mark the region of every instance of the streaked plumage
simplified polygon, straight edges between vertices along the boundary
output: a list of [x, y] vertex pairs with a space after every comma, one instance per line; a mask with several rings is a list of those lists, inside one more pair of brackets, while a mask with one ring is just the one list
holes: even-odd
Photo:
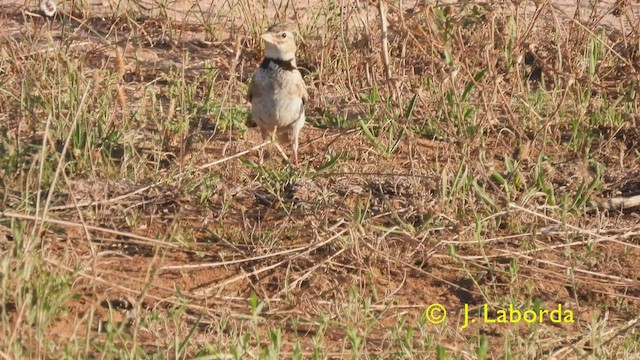
[[263, 140], [268, 140], [275, 130], [279, 142], [287, 143], [292, 142], [294, 161], [298, 165], [298, 152], [299, 133], [304, 125], [305, 119], [304, 105], [308, 98], [305, 84], [301, 74], [297, 68], [295, 56], [296, 48], [294, 33], [288, 24], [281, 23], [271, 26], [261, 37], [265, 43], [265, 57], [260, 66], [254, 74], [248, 91], [247, 98], [252, 105], [252, 117], [260, 129]]

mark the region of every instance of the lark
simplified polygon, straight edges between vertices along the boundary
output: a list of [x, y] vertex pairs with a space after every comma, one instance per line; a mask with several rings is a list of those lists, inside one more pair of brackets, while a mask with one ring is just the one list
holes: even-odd
[[298, 165], [299, 134], [305, 122], [305, 114], [304, 105], [309, 98], [303, 78], [296, 64], [296, 43], [292, 27], [286, 23], [278, 23], [268, 28], [266, 32], [261, 36], [265, 44], [265, 57], [254, 74], [247, 95], [247, 100], [251, 103], [253, 119], [260, 129], [263, 140], [268, 140], [273, 134], [277, 135], [278, 142], [285, 143], [292, 143], [293, 156], [295, 165]]

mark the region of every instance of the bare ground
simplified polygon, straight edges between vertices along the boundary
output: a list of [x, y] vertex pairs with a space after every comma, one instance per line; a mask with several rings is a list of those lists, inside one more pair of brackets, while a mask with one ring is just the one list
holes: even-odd
[[[173, 344], [168, 328], [188, 331], [195, 323], [194, 349], [211, 339], [231, 338], [242, 329], [250, 315], [249, 297], [255, 292], [267, 304], [260, 317], [265, 326], [283, 328], [286, 350], [297, 340], [305, 352], [313, 350], [314, 335], [324, 333], [327, 357], [342, 357], [349, 323], [350, 307], [362, 307], [362, 298], [371, 297], [372, 327], [363, 331], [368, 351], [381, 353], [395, 343], [390, 334], [401, 318], [416, 325], [428, 305], [440, 302], [448, 311], [447, 327], [428, 327], [439, 344], [462, 357], [469, 338], [483, 333], [489, 337], [494, 354], [500, 354], [506, 333], [531, 334], [531, 326], [475, 323], [462, 332], [458, 329], [465, 303], [476, 309], [489, 302], [494, 310], [507, 306], [506, 297], [525, 307], [532, 298], [541, 299], [543, 308], [563, 307], [574, 310], [575, 324], [546, 323], [539, 326], [539, 355], [562, 357], [576, 346], [588, 352], [591, 347], [587, 329], [606, 315], [611, 337], [640, 316], [639, 218], [637, 210], [571, 213], [561, 220], [556, 209], [548, 209], [547, 194], [523, 192], [508, 200], [490, 171], [505, 172], [505, 156], [515, 157], [523, 174], [533, 173], [540, 155], [554, 159], [545, 169], [547, 184], [559, 190], [557, 196], [572, 194], [597, 175], [582, 149], [567, 151], [571, 130], [558, 125], [548, 130], [550, 142], [532, 141], [531, 145], [502, 130], [515, 120], [494, 116], [482, 138], [428, 137], [407, 133], [392, 156], [381, 155], [358, 127], [349, 130], [313, 125], [325, 110], [354, 117], [367, 110], [356, 100], [328, 90], [332, 84], [315, 77], [309, 82], [314, 96], [309, 124], [303, 132], [301, 151], [305, 176], [285, 176], [286, 170], [260, 170], [234, 158], [186, 175], [184, 170], [223, 159], [260, 143], [256, 130], [215, 131], [214, 115], [190, 122], [189, 136], [172, 140], [162, 155], [151, 151], [154, 129], [140, 127], [136, 151], [149, 157], [149, 166], [160, 166], [153, 176], [126, 179], [88, 173], [61, 180], [61, 194], [56, 194], [47, 217], [54, 221], [42, 231], [40, 249], [49, 267], [73, 273], [73, 298], [66, 303], [66, 315], [50, 325], [51, 335], [61, 341], [91, 329], [97, 333], [108, 320], [136, 323], [150, 314], [161, 317], [182, 304], [182, 323], [149, 322], [136, 333], [138, 343], [149, 352], [163, 352]], [[84, 57], [83, 73], [117, 67], [114, 43], [124, 49], [126, 107], [132, 109], [144, 106], [143, 88], [154, 82], [159, 90], [166, 86], [159, 75], [181, 66], [186, 50], [190, 55], [187, 76], [195, 80], [203, 66], [219, 69], [221, 82], [232, 88], [228, 102], [242, 104], [242, 85], [258, 63], [259, 49], [241, 35], [206, 38], [198, 25], [183, 25], [176, 40], [162, 41], [163, 28], [151, 19], [140, 22], [138, 42], [117, 38], [118, 31], [131, 31], [129, 23], [88, 17], [69, 44], [68, 57]], [[638, 152], [640, 135], [636, 114], [629, 113], [627, 126], [603, 129], [589, 146], [606, 169], [597, 198], [637, 195], [640, 191]], [[65, 37], [59, 18], [47, 23], [24, 12], [0, 12], [0, 21], [6, 25], [0, 37], [20, 42], [27, 26], [49, 26], [52, 40], [32, 51], [39, 54]], [[494, 203], [488, 206], [479, 191], [456, 199], [453, 187], [465, 161], [464, 173], [487, 192]], [[0, 116], [11, 137], [20, 137], [25, 144], [42, 137], [18, 126], [19, 119], [6, 112]], [[202, 203], [197, 185], [185, 187], [184, 181], [213, 176], [214, 192]], [[285, 169], [280, 154], [270, 146], [269, 167]], [[342, 154], [337, 166], [325, 172], [314, 172], [335, 155]], [[311, 45], [303, 48], [302, 67], [313, 68]], [[20, 202], [5, 194], [5, 209], [18, 209]], [[609, 28], [621, 19], [600, 10]], [[110, 91], [106, 81], [96, 76], [96, 91]], [[572, 15], [573, 8], [554, 2], [561, 14]], [[423, 103], [417, 114], [429, 114], [435, 104]], [[242, 158], [258, 162], [255, 150]], [[11, 247], [10, 234], [1, 247], [5, 251]], [[329, 324], [320, 323], [321, 314], [328, 314]], [[517, 280], [512, 277], [514, 262], [518, 265]], [[408, 77], [420, 71], [414, 63]], [[628, 10], [637, 18], [638, 5]], [[175, 4], [192, 9], [192, 4]]]

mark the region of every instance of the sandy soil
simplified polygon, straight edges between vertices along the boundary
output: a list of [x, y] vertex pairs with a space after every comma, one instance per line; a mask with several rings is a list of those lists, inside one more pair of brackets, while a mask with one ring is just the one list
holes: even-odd
[[[212, 319], [226, 317], [238, 322], [247, 312], [246, 297], [253, 291], [272, 294], [266, 317], [275, 322], [296, 316], [309, 320], [321, 313], [334, 313], [336, 303], [349, 303], [345, 290], [354, 285], [366, 293], [373, 286], [380, 297], [393, 297], [392, 310], [367, 340], [371, 343], [384, 345], [386, 333], [401, 315], [416, 320], [426, 305], [439, 301], [452, 310], [451, 316], [459, 318], [464, 303], [482, 303], [484, 294], [442, 254], [433, 251], [445, 241], [458, 241], [474, 231], [474, 225], [455, 224], [453, 213], [439, 213], [445, 225], [424, 239], [416, 239], [401, 233], [377, 234], [379, 238], [369, 239], [384, 257], [413, 260], [402, 270], [381, 262], [366, 265], [376, 274], [355, 272], [351, 262], [355, 256], [340, 253], [342, 236], [355, 229], [346, 229], [340, 219], [353, 217], [352, 210], [361, 197], [373, 192], [376, 197], [372, 217], [380, 228], [391, 225], [386, 208], [400, 209], [416, 228], [431, 220], [435, 206], [432, 195], [439, 190], [430, 165], [438, 163], [441, 153], [449, 156], [444, 172], [454, 173], [461, 155], [453, 142], [416, 139], [402, 143], [395, 159], [421, 157], [420, 164], [391, 160], [372, 154], [371, 147], [361, 135], [333, 133], [309, 126], [302, 133], [301, 154], [315, 166], [323, 164], [322, 154], [349, 149], [354, 175], [344, 168], [341, 175], [314, 178], [313, 182], [303, 180], [285, 194], [286, 204], [277, 203], [267, 192], [257, 190], [259, 186], [245, 166], [236, 161], [225, 163], [218, 171], [231, 177], [221, 182], [210, 204], [220, 204], [229, 199], [234, 205], [227, 210], [215, 205], [194, 210], [195, 200], [172, 186], [154, 186], [129, 196], [115, 204], [100, 204], [100, 210], [116, 213], [130, 207], [145, 209], [138, 228], [129, 228], [126, 222], [112, 215], [94, 219], [108, 229], [116, 228], [150, 239], [170, 231], [174, 219], [182, 219], [195, 243], [185, 247], [180, 244], [167, 244], [158, 252], [147, 240], [139, 242], [117, 234], [97, 231], [92, 240], [99, 246], [100, 256], [74, 286], [80, 296], [71, 306], [70, 313], [85, 314], [98, 302], [97, 319], [109, 319], [109, 306], [124, 310], [121, 320], [126, 322], [137, 292], [145, 289], [144, 279], [152, 268], [156, 273], [141, 309], [148, 311], [179, 302], [174, 296], [177, 288]], [[612, 243], [604, 243], [607, 253], [615, 261], [590, 263], [592, 272], [575, 272], [576, 290], [565, 285], [566, 276], [553, 266], [565, 249], [540, 253], [522, 265], [520, 276], [538, 284], [535, 295], [545, 299], [547, 308], [559, 303], [576, 309], [577, 317], [586, 323], [600, 310], [590, 305], [597, 303], [614, 306], [616, 296], [627, 296], [637, 307], [640, 260]], [[594, 8], [586, 5], [576, 12], [576, 1], [555, 1], [540, 15], [565, 27], [576, 19], [595, 22], [610, 29], [628, 29], [635, 25], [629, 19], [640, 19], [640, 4], [634, 3], [622, 9], [617, 8], [614, 1], [600, 1]], [[228, 9], [228, 1], [170, 1], [167, 13], [173, 18], [198, 23], [198, 18], [209, 15], [225, 17], [230, 25], [242, 22], [244, 13], [240, 8]], [[139, 47], [126, 54], [127, 66], [142, 64], [141, 84], [153, 77], [151, 69], [159, 72], [181, 61], [183, 48]], [[257, 131], [250, 131], [245, 139], [231, 138], [226, 134], [218, 134], [201, 146], [206, 154], [197, 161], [204, 163], [215, 161], [259, 142]], [[97, 188], [91, 181], [79, 179], [72, 184], [78, 201], [106, 201], [144, 186], [115, 181]], [[182, 46], [195, 49], [190, 58], [195, 64], [209, 60], [224, 70], [236, 54], [228, 43], [215, 46], [199, 47], [200, 32], [188, 32]], [[35, 1], [0, 0], [0, 35], [19, 40], [24, 21], [16, 16], [2, 16], [11, 9], [38, 12]], [[50, 235], [46, 251], [87, 255], [91, 252], [81, 228], [67, 228], [64, 236]], [[478, 266], [474, 271], [487, 271], [483, 281], [508, 284], [509, 257], [502, 257], [503, 240], [497, 240], [490, 256], [498, 272]], [[97, 16], [111, 14], [118, 9], [147, 7], [152, 15], [158, 9], [151, 3], [134, 3], [89, 0], [89, 12]], [[568, 158], [573, 154], [563, 154], [556, 161], [567, 166], [548, 176], [560, 178], [567, 174], [588, 173], [589, 164]], [[278, 228], [268, 228], [280, 240], [272, 247], [255, 246], [245, 235], [260, 232], [275, 222]], [[105, 59], [113, 59], [113, 50], [93, 45], [86, 54], [87, 64], [104, 67]], [[327, 243], [281, 266], [262, 271], [284, 259], [274, 252], [295, 251], [323, 241]], [[496, 140], [490, 144], [489, 161], [498, 163], [500, 154], [513, 153], [513, 147]], [[55, 324], [54, 335], [63, 338], [76, 331], [72, 316]], [[633, 218], [605, 218], [603, 227], [633, 228], [638, 225]], [[248, 1], [261, 17], [269, 18], [278, 11], [273, 8], [263, 9], [260, 1]], [[153, 330], [141, 335], [143, 343], [162, 344], [163, 339], [154, 336]], [[75, 216], [75, 209], [61, 207], [51, 209], [61, 218]], [[551, 232], [533, 241], [571, 241]], [[300, 1], [297, 6], [301, 17], [318, 2]], [[475, 323], [469, 331], [496, 334], [498, 328], [483, 328]], [[335, 337], [337, 345], [345, 335], [343, 329], [333, 329], [326, 337]], [[303, 322], [310, 345], [317, 327]], [[366, 177], [366, 173], [378, 174], [381, 168], [388, 173], [413, 175]], [[522, 238], [507, 240], [515, 249], [531, 235], [523, 234]], [[59, 3], [62, 12], [73, 14], [72, 2]], [[535, 8], [531, 1], [522, 9], [533, 18]], [[416, 2], [406, 1], [402, 5], [408, 11], [416, 6]], [[99, 277], [105, 286], [98, 289], [91, 287]], [[297, 283], [285, 290], [284, 278]], [[628, 134], [629, 139], [638, 139], [637, 130]], [[550, 330], [562, 334], [567, 328], [557, 327]], [[59, 28], [54, 23], [51, 36], [57, 36]], [[529, 218], [533, 230], [540, 219]], [[72, 45], [82, 49], [90, 40]], [[508, 230], [510, 214], [503, 217]], [[457, 243], [464, 257], [465, 244]], [[635, 182], [620, 175], [620, 181]], [[478, 157], [479, 148], [473, 148], [473, 155]], [[292, 228], [304, 236], [290, 234]], [[317, 213], [328, 214], [325, 218], [316, 217]], [[315, 265], [322, 265], [324, 270], [316, 271]], [[300, 329], [288, 329], [292, 333], [301, 333]], [[231, 259], [243, 259], [238, 262], [225, 262]], [[340, 206], [331, 202], [339, 198]]]
[[[573, 19], [579, 19], [583, 21], [596, 21], [603, 26], [628, 29], [640, 26], [632, 20], [638, 19], [640, 14], [640, 3], [627, 1], [627, 6], [620, 6], [624, 1], [614, 0], [592, 1], [575, 1], [561, 0], [551, 2], [542, 15], [547, 16], [557, 16], [559, 21], [564, 22]], [[164, 10], [168, 16], [178, 20], [185, 20], [193, 22], [200, 22], [202, 18], [209, 15], [220, 14], [233, 20], [236, 24], [242, 22], [245, 8], [264, 15], [268, 17], [272, 17], [289, 2], [287, 1], [273, 2], [280, 5], [272, 6], [272, 2], [253, 0], [238, 1], [218, 0], [201, 1], [197, 2], [185, 0], [172, 0], [167, 2]], [[153, 2], [146, 0], [86, 0], [82, 8], [95, 16], [103, 16], [125, 11], [129, 9], [144, 10], [146, 14], [152, 15], [159, 13], [159, 7]], [[34, 0], [0, 0], [0, 5], [9, 9], [21, 9], [33, 12], [38, 11], [38, 2]], [[304, 16], [307, 10], [320, 6], [321, 1], [313, 0], [295, 1], [295, 7], [302, 17], [298, 20], [305, 21]], [[419, 6], [457, 3], [457, 1], [401, 1], [402, 8], [406, 11]], [[75, 1], [56, 0], [61, 11], [71, 13], [74, 9]], [[522, 9], [528, 14], [533, 16], [536, 6], [533, 1], [522, 1]], [[343, 7], [358, 6], [358, 2], [350, 3], [345, 1]], [[392, 1], [390, 6], [398, 6], [397, 1]], [[244, 4], [241, 7], [229, 4]]]

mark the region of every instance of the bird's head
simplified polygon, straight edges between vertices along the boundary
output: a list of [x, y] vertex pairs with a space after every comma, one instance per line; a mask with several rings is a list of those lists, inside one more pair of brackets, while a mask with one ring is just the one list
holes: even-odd
[[284, 23], [279, 23], [270, 27], [261, 37], [265, 43], [265, 53], [266, 57], [271, 58], [288, 61], [290, 60], [294, 60], [296, 51], [295, 32], [290, 24]]

